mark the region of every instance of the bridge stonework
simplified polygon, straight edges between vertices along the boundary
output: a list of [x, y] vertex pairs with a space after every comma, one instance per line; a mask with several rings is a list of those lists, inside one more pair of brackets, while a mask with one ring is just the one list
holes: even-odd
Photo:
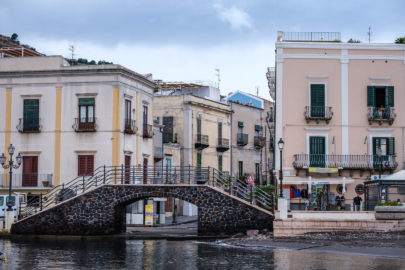
[[250, 229], [272, 229], [273, 216], [268, 212], [247, 203], [235, 197], [227, 195], [223, 190], [204, 185], [103, 185], [34, 215], [21, 220], [13, 224], [11, 229], [12, 233], [21, 234], [54, 234], [77, 235], [96, 235], [120, 233], [125, 232], [126, 228], [125, 219], [125, 206], [136, 201], [152, 197], [174, 197], [192, 203], [198, 207], [198, 235], [230, 235]]

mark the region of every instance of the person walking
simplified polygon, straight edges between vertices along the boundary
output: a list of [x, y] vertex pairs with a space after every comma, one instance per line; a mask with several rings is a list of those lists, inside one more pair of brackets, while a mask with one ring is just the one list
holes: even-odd
[[354, 211], [360, 211], [360, 206], [362, 201], [362, 197], [361, 199], [360, 195], [357, 195], [353, 200]]

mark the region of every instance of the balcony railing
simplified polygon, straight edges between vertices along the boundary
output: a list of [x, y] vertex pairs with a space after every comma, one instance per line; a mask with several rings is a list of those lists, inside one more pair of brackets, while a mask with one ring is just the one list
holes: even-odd
[[20, 118], [17, 127], [16, 127], [19, 132], [24, 133], [36, 133], [41, 132], [42, 126], [40, 125], [41, 119], [39, 118]]
[[225, 152], [225, 151], [229, 150], [229, 139], [222, 138], [218, 138], [218, 140], [217, 151], [221, 152]]
[[[12, 183], [12, 188], [42, 188], [53, 187], [53, 175], [51, 174], [29, 173], [30, 174], [25, 173], [23, 174], [13, 174]], [[0, 174], [0, 188], [8, 188], [9, 178], [9, 174]], [[6, 184], [5, 180], [7, 180]]]
[[331, 168], [346, 169], [376, 169], [393, 170], [397, 168], [398, 164], [394, 155], [377, 157], [377, 155], [322, 155], [314, 154], [316, 155], [304, 154], [295, 154], [294, 157], [293, 167], [297, 169], [305, 169], [311, 167]]
[[195, 148], [198, 149], [203, 149], [208, 147], [209, 145], [209, 139], [208, 135], [198, 134], [196, 136], [195, 144]]
[[255, 148], [260, 149], [264, 147], [265, 145], [265, 137], [261, 136], [254, 136], [254, 144]]
[[152, 125], [147, 124], [143, 124], [143, 138], [152, 138], [153, 136], [153, 134]]
[[368, 120], [370, 125], [373, 121], [380, 122], [378, 123], [382, 124], [382, 122], [387, 122], [391, 125], [395, 119], [396, 117], [395, 109], [391, 107], [387, 108], [368, 107]]
[[311, 120], [316, 120], [317, 122], [321, 120], [325, 120], [327, 124], [330, 120], [331, 120], [333, 115], [332, 108], [333, 107], [315, 106], [306, 106], [304, 115], [307, 122], [308, 122]]
[[137, 131], [136, 122], [135, 120], [125, 119], [124, 124], [124, 133], [129, 134], [135, 134]]
[[248, 144], [248, 134], [242, 133], [238, 133], [237, 136], [237, 145], [240, 146], [244, 146]]
[[77, 132], [95, 132], [97, 128], [96, 122], [96, 118], [91, 118], [87, 119], [83, 118], [75, 118], [75, 122], [72, 127]]

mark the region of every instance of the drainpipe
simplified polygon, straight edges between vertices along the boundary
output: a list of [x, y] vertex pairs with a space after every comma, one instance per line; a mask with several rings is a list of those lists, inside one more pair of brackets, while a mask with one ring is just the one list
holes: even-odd
[[232, 177], [234, 176], [233, 171], [233, 145], [232, 147], [233, 139], [233, 114], [234, 112], [232, 107], [232, 103], [230, 101], [230, 107], [231, 111], [230, 118], [230, 144], [229, 142], [230, 148], [230, 173]]

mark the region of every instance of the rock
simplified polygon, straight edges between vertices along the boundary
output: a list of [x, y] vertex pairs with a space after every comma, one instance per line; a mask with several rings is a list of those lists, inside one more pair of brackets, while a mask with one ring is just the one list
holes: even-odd
[[245, 234], [241, 232], [239, 233], [238, 233], [232, 236], [231, 238], [241, 238], [245, 237]]
[[258, 235], [259, 233], [259, 231], [257, 230], [248, 230], [247, 229], [246, 234], [248, 237], [253, 237]]

